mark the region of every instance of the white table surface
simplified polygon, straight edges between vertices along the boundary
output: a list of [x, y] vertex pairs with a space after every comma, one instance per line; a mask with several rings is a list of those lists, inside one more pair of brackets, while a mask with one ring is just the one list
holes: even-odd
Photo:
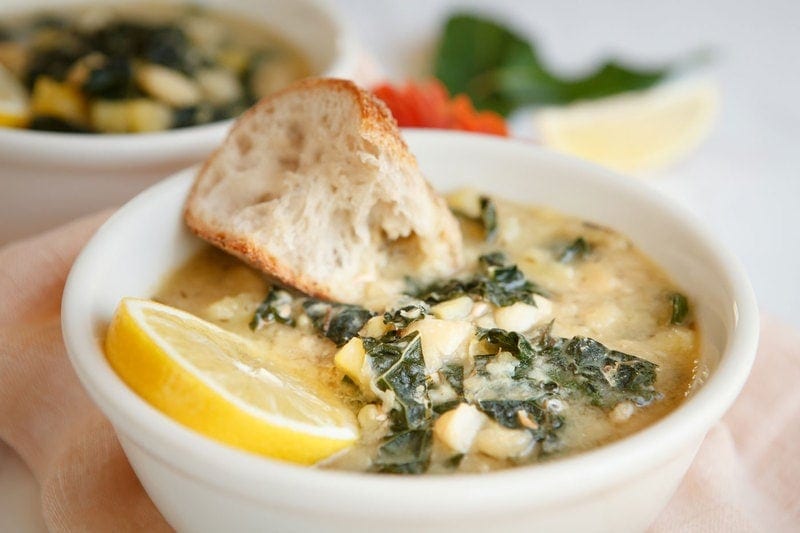
[[[544, 57], [566, 72], [580, 71], [610, 54], [635, 61], [661, 63], [700, 48], [711, 48], [717, 57], [712, 71], [722, 88], [723, 102], [719, 123], [707, 142], [687, 160], [651, 179], [652, 184], [693, 210], [741, 259], [749, 273], [763, 311], [774, 314], [800, 328], [800, 87], [800, 66], [796, 57], [800, 47], [800, 2], [793, 0], [630, 0], [585, 2], [405, 0], [401, 1], [333, 0], [345, 15], [364, 46], [391, 77], [400, 80], [425, 73], [428, 56], [443, 19], [457, 6], [497, 15], [536, 40]], [[0, 443], [0, 531], [42, 531], [44, 526], [39, 515], [36, 485], [23, 464]]]

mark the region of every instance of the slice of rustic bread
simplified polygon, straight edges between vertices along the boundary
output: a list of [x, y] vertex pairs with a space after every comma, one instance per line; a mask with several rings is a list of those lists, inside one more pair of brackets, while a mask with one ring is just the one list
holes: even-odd
[[348, 81], [333, 79], [304, 80], [258, 103], [239, 119], [222, 145], [202, 167], [186, 203], [185, 219], [192, 232], [291, 286], [314, 296], [345, 302], [361, 302], [368, 287], [409, 274], [422, 278], [449, 275], [462, 265], [462, 238], [456, 219], [420, 173], [415, 159], [409, 152], [388, 109], [382, 102]]

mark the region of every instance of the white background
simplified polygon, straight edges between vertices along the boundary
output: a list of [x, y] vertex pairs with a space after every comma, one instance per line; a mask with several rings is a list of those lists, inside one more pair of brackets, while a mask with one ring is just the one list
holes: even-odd
[[[396, 80], [426, 72], [429, 54], [444, 18], [457, 6], [493, 14], [534, 39], [545, 59], [564, 72], [581, 72], [609, 55], [646, 64], [660, 64], [705, 47], [716, 54], [712, 72], [722, 88], [723, 99], [721, 116], [710, 139], [688, 159], [649, 181], [690, 208], [740, 257], [750, 275], [762, 309], [800, 328], [800, 146], [800, 0], [684, 0], [554, 1], [550, 2], [505, 0], [489, 2], [433, 0], [375, 1], [340, 0], [336, 3], [371, 56]], [[19, 462], [0, 443], [0, 531], [39, 531], [42, 527], [35, 499], [35, 486]]]

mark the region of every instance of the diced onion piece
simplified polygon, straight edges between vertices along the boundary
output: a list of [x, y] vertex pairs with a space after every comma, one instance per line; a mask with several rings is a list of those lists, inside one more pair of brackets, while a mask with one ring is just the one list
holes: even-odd
[[135, 99], [126, 101], [106, 100], [98, 100], [92, 104], [90, 113], [92, 126], [99, 131], [107, 133], [132, 133], [162, 131], [170, 128], [173, 120], [172, 110], [166, 104], [147, 99]]
[[473, 442], [481, 429], [488, 419], [485, 415], [476, 408], [465, 403], [461, 403], [456, 408], [446, 412], [437, 419], [433, 427], [434, 434], [438, 439], [452, 449], [460, 453], [467, 453], [472, 446]]
[[216, 68], [214, 69], [205, 69], [198, 72], [196, 78], [204, 97], [213, 104], [225, 104], [239, 99], [242, 95], [242, 88], [237, 78], [229, 71], [224, 69]]
[[35, 82], [31, 99], [31, 110], [34, 115], [53, 117], [71, 123], [84, 125], [88, 122], [89, 111], [86, 99], [76, 88], [66, 83], [61, 83], [51, 78], [44, 76], [39, 76]]
[[493, 314], [496, 325], [500, 328], [509, 331], [523, 332], [529, 330], [539, 319], [541, 313], [537, 307], [521, 302], [516, 302], [511, 305], [495, 309]]
[[470, 297], [465, 295], [460, 297], [445, 301], [435, 305], [431, 309], [433, 315], [439, 319], [448, 320], [461, 320], [467, 318], [472, 310], [474, 303]]
[[182, 107], [196, 105], [202, 100], [202, 93], [198, 85], [192, 80], [178, 71], [156, 64], [144, 64], [137, 67], [135, 74], [136, 81], [143, 91], [161, 101], [173, 106]]
[[443, 381], [435, 386], [429, 387], [428, 394], [433, 406], [441, 405], [453, 401], [458, 400], [458, 394], [447, 381]]
[[374, 397], [371, 388], [371, 374], [362, 340], [358, 337], [354, 337], [341, 347], [334, 357], [334, 365], [356, 383], [364, 394], [370, 398]]
[[489, 362], [486, 366], [486, 370], [494, 379], [503, 378], [511, 378], [514, 376], [516, 369], [519, 365], [519, 360], [509, 353], [504, 351], [500, 353]]
[[635, 410], [635, 407], [633, 403], [628, 401], [622, 401], [615, 406], [609, 413], [609, 417], [613, 423], [622, 423], [628, 420], [633, 414]]
[[357, 419], [362, 430], [361, 433], [367, 441], [376, 441], [381, 439], [385, 433], [385, 427], [387, 424], [388, 418], [376, 404], [367, 404], [360, 409], [357, 415]]
[[478, 218], [481, 216], [480, 193], [474, 189], [470, 188], [463, 188], [447, 196], [447, 202], [450, 208], [458, 213], [471, 218]]
[[247, 68], [250, 60], [250, 55], [246, 50], [239, 48], [225, 48], [217, 53], [216, 58], [218, 63], [222, 66], [238, 75], [243, 74]]
[[423, 356], [427, 372], [431, 374], [439, 369], [446, 363], [463, 359], [466, 354], [468, 344], [474, 332], [472, 324], [466, 321], [451, 321], [432, 318], [427, 318], [412, 323], [404, 333], [408, 334], [416, 330], [420, 333]]
[[146, 99], [137, 99], [129, 102], [128, 108], [129, 122], [129, 128], [131, 132], [148, 132], [165, 130], [170, 128], [173, 119], [173, 115], [171, 109], [161, 103]]
[[389, 331], [390, 327], [384, 323], [383, 316], [381, 315], [370, 318], [362, 328], [360, 334], [365, 337], [372, 337], [377, 338], [382, 336]]
[[529, 431], [520, 429], [512, 429], [502, 426], [495, 422], [491, 422], [482, 428], [476, 438], [476, 445], [478, 450], [485, 454], [498, 459], [510, 459], [522, 457], [527, 454], [532, 450], [534, 443], [533, 437]]

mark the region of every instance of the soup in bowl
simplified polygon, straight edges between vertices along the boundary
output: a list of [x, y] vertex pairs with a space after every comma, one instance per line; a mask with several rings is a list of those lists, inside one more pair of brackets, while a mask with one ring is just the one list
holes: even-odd
[[[411, 470], [415, 461], [387, 462], [368, 441], [313, 468], [288, 464], [230, 447], [197, 433], [161, 413], [132, 391], [112, 368], [101, 348], [105, 331], [121, 297], [154, 297], [178, 307], [208, 310], [254, 336], [286, 324], [249, 328], [253, 310], [269, 289], [256, 283], [245, 292], [231, 280], [231, 294], [253, 293], [240, 318], [224, 309], [221, 294], [206, 299], [188, 286], [203, 286], [202, 272], [225, 267], [227, 258], [216, 257], [183, 227], [182, 208], [196, 170], [189, 169], [146, 192], [123, 208], [98, 232], [76, 262], [65, 291], [63, 313], [65, 341], [80, 379], [114, 426], [137, 475], [170, 524], [181, 530], [254, 529], [267, 525], [277, 530], [371, 530], [377, 528], [468, 531], [491, 527], [557, 530], [641, 530], [653, 520], [680, 482], [708, 428], [727, 410], [747, 376], [756, 347], [757, 317], [751, 289], [738, 264], [691, 217], [652, 190], [598, 168], [518, 142], [457, 133], [410, 131], [404, 133], [426, 176], [438, 190], [451, 191], [466, 187], [486, 193], [495, 205], [500, 240], [486, 241], [490, 225], [474, 220], [472, 192], [452, 199], [465, 213], [463, 228], [472, 249], [474, 270], [459, 278], [467, 286], [475, 276], [497, 277], [498, 268], [519, 277], [494, 251], [507, 240], [506, 255], [532, 283], [524, 286], [535, 306], [524, 301], [492, 306], [475, 319], [485, 344], [461, 354], [461, 386], [448, 369], [451, 359], [424, 371], [439, 378], [437, 397], [427, 399], [443, 411], [430, 419], [434, 439], [426, 469], [444, 475], [408, 477], [373, 473]], [[610, 362], [600, 366], [601, 373], [619, 372], [619, 364], [639, 366], [641, 381], [622, 395], [587, 397], [575, 411], [557, 402], [580, 404], [579, 396], [551, 394], [540, 406], [502, 410], [474, 392], [508, 385], [524, 362], [519, 356], [521, 341], [497, 334], [522, 328], [535, 348], [534, 330], [546, 345], [566, 353], [600, 350]], [[431, 308], [431, 316], [405, 324], [413, 309], [379, 322], [380, 331], [363, 331], [360, 338], [381, 338], [387, 327], [426, 329], [437, 322], [465, 322], [478, 300], [427, 286], [415, 294]], [[447, 427], [437, 426], [453, 410], [442, 405], [454, 400], [475, 410], [482, 421], [469, 446], [461, 454]], [[638, 288], [626, 289], [612, 281], [634, 265], [641, 271]], [[652, 347], [670, 336], [679, 360], [657, 357], [661, 348]], [[340, 356], [337, 364], [357, 391], [361, 376]], [[335, 358], [353, 339], [330, 340], [329, 356]], [[592, 297], [604, 287], [618, 290], [616, 297]], [[592, 428], [580, 421], [587, 413], [603, 423]], [[239, 283], [252, 273], [234, 262]], [[352, 409], [359, 412], [377, 403], [366, 398]], [[627, 336], [612, 324], [646, 332]], [[525, 379], [536, 380], [537, 368], [525, 368]], [[363, 427], [370, 423], [367, 412], [358, 418]], [[617, 262], [602, 264], [603, 255]], [[569, 427], [585, 429], [565, 434]]]

